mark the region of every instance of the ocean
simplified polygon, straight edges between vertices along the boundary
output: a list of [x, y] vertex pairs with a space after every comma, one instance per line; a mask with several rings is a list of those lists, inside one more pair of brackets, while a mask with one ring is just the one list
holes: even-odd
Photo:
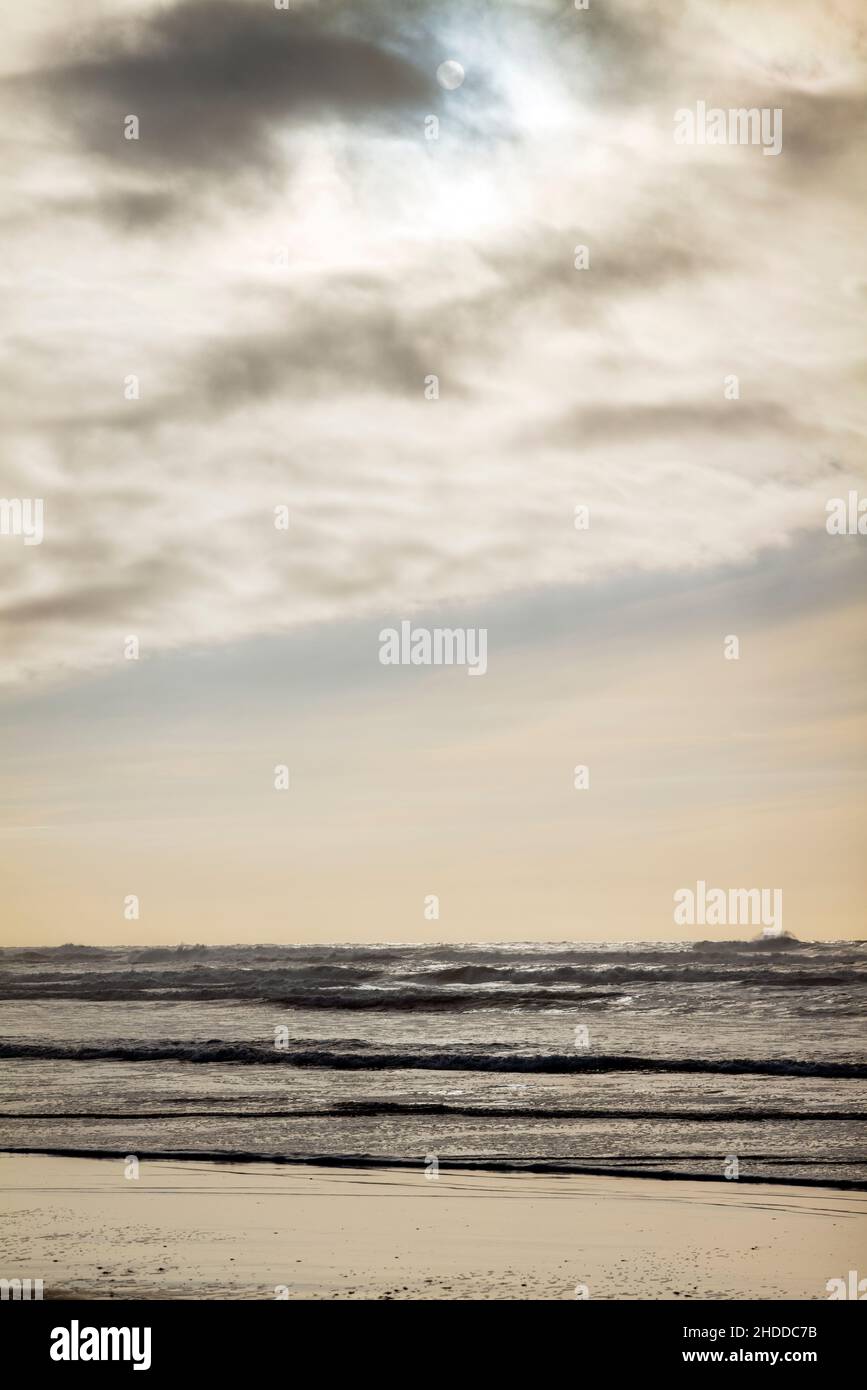
[[864, 1041], [867, 942], [802, 943], [785, 938], [772, 942], [450, 945], [219, 946], [11, 949], [0, 950], [0, 1150], [367, 1165], [618, 1174], [867, 1187], [867, 1052]]

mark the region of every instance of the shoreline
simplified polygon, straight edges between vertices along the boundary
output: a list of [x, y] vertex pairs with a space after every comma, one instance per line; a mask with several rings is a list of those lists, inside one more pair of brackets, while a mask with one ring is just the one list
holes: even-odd
[[[858, 1193], [867, 1191], [867, 1181], [841, 1178], [836, 1180], [803, 1176], [751, 1175], [742, 1179], [730, 1180], [717, 1173], [683, 1173], [676, 1170], [632, 1168], [569, 1163], [556, 1160], [484, 1159], [445, 1159], [438, 1157], [438, 1169], [451, 1173], [532, 1175], [560, 1177], [594, 1177], [643, 1181], [705, 1183], [731, 1185], [734, 1180], [740, 1185], [807, 1188]], [[255, 1151], [147, 1150], [136, 1146], [136, 1158], [154, 1163], [209, 1163], [217, 1166], [242, 1164], [343, 1170], [416, 1172], [423, 1166], [420, 1159], [364, 1155], [322, 1155], [310, 1156], [263, 1154]], [[80, 1148], [72, 1146], [45, 1147], [37, 1146], [1, 1146], [0, 1156], [11, 1155], [122, 1162], [123, 1157], [118, 1150]]]
[[4, 1233], [3, 1278], [43, 1278], [47, 1299], [527, 1299], [599, 1299], [827, 1299], [826, 1282], [864, 1264], [867, 1253], [867, 1198], [858, 1193], [804, 1186], [662, 1179], [448, 1169], [429, 1180], [421, 1162], [403, 1168], [174, 1159], [149, 1160], [138, 1154], [138, 1178], [127, 1179], [125, 1159], [13, 1153], [0, 1153], [0, 1214]]

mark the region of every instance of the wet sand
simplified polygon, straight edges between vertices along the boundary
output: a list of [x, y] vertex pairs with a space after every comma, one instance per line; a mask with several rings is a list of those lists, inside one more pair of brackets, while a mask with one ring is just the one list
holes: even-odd
[[138, 1179], [126, 1179], [124, 1160], [0, 1155], [0, 1278], [43, 1278], [46, 1298], [263, 1299], [574, 1299], [584, 1292], [596, 1299], [826, 1299], [826, 1281], [867, 1265], [867, 1194], [826, 1189], [622, 1178], [442, 1172], [436, 1180], [404, 1170], [363, 1170], [165, 1161], [141, 1162]]

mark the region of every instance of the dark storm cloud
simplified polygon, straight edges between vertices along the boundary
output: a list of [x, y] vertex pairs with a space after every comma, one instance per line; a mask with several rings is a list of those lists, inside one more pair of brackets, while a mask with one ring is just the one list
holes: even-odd
[[[189, 342], [176, 354], [172, 375], [177, 387], [130, 407], [57, 414], [49, 410], [28, 420], [65, 433], [110, 430], [139, 433], [173, 420], [209, 420], [257, 402], [346, 391], [419, 396], [426, 376], [447, 364], [449, 396], [462, 398], [473, 393], [466, 371], [495, 361], [510, 341], [506, 330], [529, 312], [550, 322], [589, 323], [605, 317], [619, 298], [650, 293], [671, 282], [692, 281], [725, 266], [726, 254], [694, 230], [689, 244], [662, 212], [644, 216], [631, 227], [605, 236], [586, 231], [556, 233], [547, 228], [529, 229], [485, 251], [478, 247], [480, 277], [490, 283], [472, 292], [444, 277], [439, 311], [432, 313], [424, 300], [416, 302], [386, 273], [332, 275], [317, 301], [268, 289], [268, 307], [279, 327], [216, 335], [210, 340]], [[575, 243], [584, 241], [592, 247], [592, 271], [578, 273], [573, 265]], [[569, 421], [553, 423], [555, 436], [569, 435]], [[261, 294], [260, 286], [243, 286], [242, 298]], [[753, 420], [753, 407], [745, 407], [742, 417]], [[30, 344], [26, 338], [18, 346], [23, 354]]]
[[[670, 281], [688, 280], [720, 265], [720, 255], [698, 241], [670, 231], [643, 216], [633, 227], [612, 233], [577, 226], [575, 230], [557, 236], [546, 229], [544, 237], [532, 244], [529, 239], [488, 255], [487, 264], [499, 274], [512, 292], [528, 299], [547, 291], [573, 290], [580, 285], [582, 293], [602, 292], [606, 299], [613, 295], [654, 289]], [[587, 246], [590, 256], [591, 273], [583, 280], [575, 273], [575, 246]]]
[[[130, 409], [128, 404], [109, 410], [29, 415], [26, 423], [55, 431], [68, 440], [109, 430], [129, 434], [146, 432], [174, 421], [212, 420], [247, 406], [281, 398], [295, 400], [346, 392], [421, 397], [426, 376], [456, 347], [446, 324], [428, 332], [383, 304], [362, 312], [353, 312], [338, 304], [318, 314], [287, 299], [286, 312], [294, 327], [223, 335], [196, 346], [177, 360], [171, 374], [176, 388], [156, 395]], [[449, 387], [451, 396], [464, 396], [465, 388], [453, 376]], [[457, 365], [453, 355], [449, 360], [453, 371]]]
[[610, 441], [675, 439], [702, 434], [752, 434], [765, 431], [797, 438], [813, 432], [781, 405], [768, 401], [751, 402], [739, 401], [734, 411], [731, 402], [710, 403], [704, 401], [695, 404], [675, 402], [653, 405], [623, 403], [610, 406], [598, 406], [567, 413], [553, 421], [547, 420], [538, 430], [531, 430], [521, 436], [522, 441], [574, 448], [579, 445], [592, 446]]
[[[44, 72], [39, 79], [45, 99], [59, 104], [89, 150], [103, 156], [170, 170], [191, 169], [241, 170], [245, 165], [269, 166], [276, 158], [271, 136], [284, 123], [331, 113], [362, 122], [387, 123], [407, 111], [436, 109], [435, 63], [426, 61], [422, 47], [413, 59], [362, 32], [353, 13], [317, 7], [278, 12], [271, 4], [252, 5], [233, 0], [193, 0], [152, 17], [131, 36], [128, 27], [100, 42], [93, 57]], [[131, 113], [140, 119], [140, 138], [136, 143], [123, 138], [123, 119]]]
[[[451, 319], [464, 335], [477, 334], [483, 325], [501, 327], [504, 318], [528, 308], [548, 311], [574, 323], [605, 316], [620, 298], [649, 293], [670, 284], [693, 283], [705, 274], [714, 274], [726, 268], [731, 252], [714, 242], [704, 231], [688, 235], [674, 227], [669, 211], [653, 208], [630, 226], [613, 231], [580, 226], [555, 232], [546, 226], [526, 226], [509, 240], [479, 252], [483, 269], [494, 281], [473, 293], [456, 296], [448, 311]], [[575, 269], [575, 247], [587, 246], [591, 267], [583, 272]]]
[[104, 195], [101, 200], [101, 209], [106, 221], [125, 232], [138, 230], [146, 232], [157, 225], [178, 215], [181, 210], [181, 200], [177, 194], [168, 191], [154, 190], [143, 191], [121, 190], [116, 193]]
[[143, 190], [121, 189], [115, 192], [106, 191], [97, 198], [85, 197], [56, 199], [49, 205], [52, 217], [91, 218], [98, 217], [111, 227], [125, 233], [139, 233], [144, 235], [182, 215], [184, 211], [184, 202], [179, 194], [166, 190], [155, 189]]
[[[292, 294], [269, 292], [269, 305], [280, 327], [244, 332], [217, 334], [206, 340], [197, 339], [175, 354], [169, 375], [174, 387], [136, 403], [133, 410], [128, 403], [109, 409], [56, 412], [50, 408], [34, 413], [31, 404], [20, 422], [52, 430], [67, 441], [109, 430], [135, 435], [174, 421], [210, 420], [246, 406], [282, 398], [296, 400], [328, 395], [377, 393], [399, 397], [421, 397], [426, 377], [447, 362], [450, 397], [463, 397], [469, 392], [458, 376], [461, 362], [496, 332], [496, 321], [476, 326], [476, 335], [464, 334], [462, 317], [446, 312], [435, 316], [400, 305], [393, 283], [371, 275], [363, 281], [337, 275], [319, 300], [311, 303]], [[36, 347], [25, 337], [18, 341], [22, 355]]]
[[29, 628], [34, 624], [55, 621], [72, 624], [88, 624], [100, 619], [128, 620], [144, 615], [160, 597], [168, 600], [182, 581], [196, 578], [195, 567], [177, 556], [162, 558], [156, 555], [121, 569], [121, 556], [115, 546], [111, 569], [107, 567], [99, 581], [71, 584], [65, 591], [4, 603], [0, 609], [0, 628]]
[[346, 305], [335, 305], [333, 314], [323, 305], [319, 311], [293, 312], [298, 320], [292, 330], [275, 330], [259, 334], [235, 335], [214, 342], [195, 355], [184, 369], [187, 397], [206, 410], [228, 409], [259, 399], [334, 388], [420, 394], [431, 360], [415, 328], [384, 304], [365, 311], [347, 311]]
[[[823, 169], [831, 170], [836, 163], [850, 154], [857, 156], [852, 168], [862, 188], [865, 181], [864, 145], [867, 140], [867, 98], [864, 94], [816, 93], [782, 90], [765, 97], [765, 104], [783, 109], [783, 151], [786, 157], [784, 167], [793, 179], [801, 181], [808, 176], [812, 178]], [[847, 183], [846, 190], [851, 197], [851, 184]]]

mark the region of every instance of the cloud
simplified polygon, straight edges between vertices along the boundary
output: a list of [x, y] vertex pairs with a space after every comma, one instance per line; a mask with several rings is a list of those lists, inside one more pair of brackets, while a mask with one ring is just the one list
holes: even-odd
[[624, 440], [655, 441], [660, 438], [672, 441], [715, 434], [755, 437], [763, 432], [803, 438], [804, 425], [779, 404], [766, 401], [735, 403], [721, 401], [642, 403], [594, 406], [566, 414], [561, 420], [546, 420], [541, 428], [528, 434], [523, 442], [576, 447]]
[[[744, 564], [824, 530], [824, 502], [863, 476], [863, 298], [867, 261], [852, 194], [860, 115], [852, 90], [860, 53], [844, 11], [795, 23], [786, 7], [753, 34], [750, 7], [669, 5], [658, 19], [632, 0], [580, 12], [561, 4], [350, 6], [316, 3], [281, 12], [260, 3], [162, 5], [112, 0], [101, 26], [60, 51], [57, 15], [22, 11], [28, 61], [0, 86], [5, 115], [25, 111], [21, 144], [9, 150], [6, 322], [0, 390], [9, 443], [0, 496], [45, 498], [45, 543], [31, 548], [0, 536], [0, 635], [7, 681], [118, 664], [127, 632], [141, 636], [144, 653], [228, 643], [309, 624], [498, 600], [504, 595]], [[791, 109], [779, 160], [750, 148], [682, 149], [672, 142], [673, 110], [697, 98], [725, 101], [730, 94]], [[446, 56], [466, 66], [464, 86], [444, 93], [434, 75]], [[142, 140], [123, 141], [122, 117], [141, 116]], [[575, 532], [576, 504], [591, 507], [591, 530]], [[289, 506], [289, 532], [273, 528], [275, 505]], [[575, 269], [575, 245], [590, 247], [589, 269]], [[724, 400], [723, 383], [736, 374], [740, 399]], [[819, 67], [812, 66], [816, 25], [824, 36]], [[438, 139], [426, 138], [425, 116], [438, 116]]]
[[[376, 124], [408, 109], [427, 109], [438, 92], [432, 71], [348, 28], [330, 9], [330, 30], [316, 5], [285, 11], [235, 0], [193, 0], [153, 14], [131, 30], [127, 23], [99, 42], [99, 51], [90, 58], [52, 68], [43, 78], [44, 92], [76, 127], [88, 150], [127, 164], [134, 159], [170, 172], [209, 169], [226, 175], [242, 165], [274, 166], [280, 159], [274, 141], [284, 123], [332, 114]], [[128, 113], [138, 116], [141, 130], [138, 142], [123, 140], [123, 120]]]

